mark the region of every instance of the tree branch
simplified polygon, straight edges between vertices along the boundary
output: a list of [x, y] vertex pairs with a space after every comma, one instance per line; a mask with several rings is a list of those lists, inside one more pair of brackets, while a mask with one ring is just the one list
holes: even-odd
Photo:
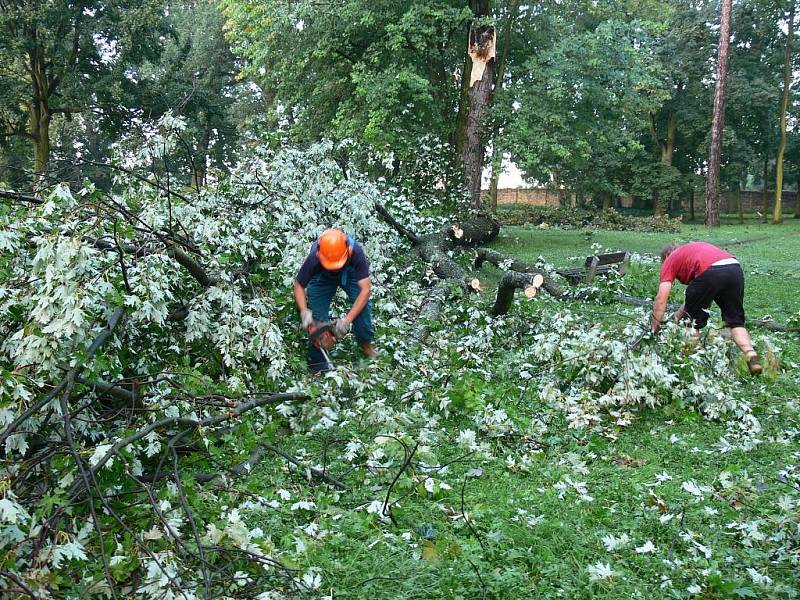
[[0, 190], [0, 198], [4, 198], [21, 202], [25, 202], [33, 204], [40, 205], [45, 202], [41, 199], [32, 195], [24, 194], [8, 190]]

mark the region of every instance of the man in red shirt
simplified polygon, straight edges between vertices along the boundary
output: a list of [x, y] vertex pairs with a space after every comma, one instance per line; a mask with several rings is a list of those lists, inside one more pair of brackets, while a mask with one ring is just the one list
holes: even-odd
[[743, 305], [744, 291], [744, 276], [738, 260], [732, 255], [707, 242], [691, 242], [681, 246], [669, 245], [661, 252], [662, 264], [658, 292], [654, 302], [651, 326], [654, 333], [660, 328], [673, 283], [675, 279], [687, 286], [684, 304], [678, 310], [674, 316], [676, 321], [688, 316], [698, 330], [707, 324], [709, 314], [708, 310], [713, 300], [720, 308], [723, 320], [730, 329], [733, 340], [745, 355], [750, 373], [754, 375], [760, 374], [763, 369], [758, 360], [750, 335], [744, 326], [745, 316]]

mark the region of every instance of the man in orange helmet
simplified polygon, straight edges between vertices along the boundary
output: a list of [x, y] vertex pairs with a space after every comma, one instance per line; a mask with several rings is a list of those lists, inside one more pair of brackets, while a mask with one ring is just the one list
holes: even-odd
[[[374, 335], [370, 304], [371, 286], [368, 261], [362, 245], [354, 240], [340, 229], [326, 229], [312, 246], [309, 254], [296, 275], [293, 287], [294, 297], [299, 310], [303, 327], [307, 329], [316, 321], [323, 322], [330, 320], [330, 306], [338, 286], [343, 289], [352, 305], [349, 311], [335, 322], [336, 337], [342, 337], [352, 328], [363, 354], [369, 358], [374, 358], [377, 353], [372, 343]], [[326, 370], [328, 363], [319, 348], [309, 342], [308, 361], [311, 371], [318, 372]]]

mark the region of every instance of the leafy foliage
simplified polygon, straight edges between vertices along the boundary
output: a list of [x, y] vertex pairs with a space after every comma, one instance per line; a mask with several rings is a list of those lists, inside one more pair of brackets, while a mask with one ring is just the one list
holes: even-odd
[[625, 231], [661, 232], [679, 232], [682, 224], [679, 218], [674, 219], [667, 216], [659, 216], [645, 217], [625, 215], [613, 209], [606, 209], [599, 211], [583, 209], [542, 206], [526, 206], [506, 209], [500, 212], [498, 216], [502, 223], [508, 225], [531, 225], [545, 228], [550, 227], [556, 227], [564, 229], [575, 229], [586, 228]]

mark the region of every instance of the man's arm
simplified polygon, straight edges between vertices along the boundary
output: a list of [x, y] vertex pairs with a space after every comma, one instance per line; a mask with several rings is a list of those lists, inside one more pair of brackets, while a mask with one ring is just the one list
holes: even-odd
[[307, 310], [307, 302], [305, 290], [305, 287], [296, 280], [294, 280], [293, 285], [293, 293], [296, 304], [301, 313], [305, 310]]
[[364, 308], [369, 300], [371, 293], [371, 282], [369, 277], [357, 281], [357, 283], [360, 289], [359, 293], [351, 308], [345, 316], [344, 318], [351, 324]]
[[654, 301], [651, 322], [651, 329], [654, 333], [658, 331], [665, 314], [666, 308], [673, 283], [669, 281], [660, 283], [656, 297]]
[[294, 298], [300, 312], [300, 316], [303, 327], [308, 328], [313, 322], [313, 317], [312, 312], [308, 309], [305, 288], [303, 285], [296, 280], [293, 281], [293, 292]]

